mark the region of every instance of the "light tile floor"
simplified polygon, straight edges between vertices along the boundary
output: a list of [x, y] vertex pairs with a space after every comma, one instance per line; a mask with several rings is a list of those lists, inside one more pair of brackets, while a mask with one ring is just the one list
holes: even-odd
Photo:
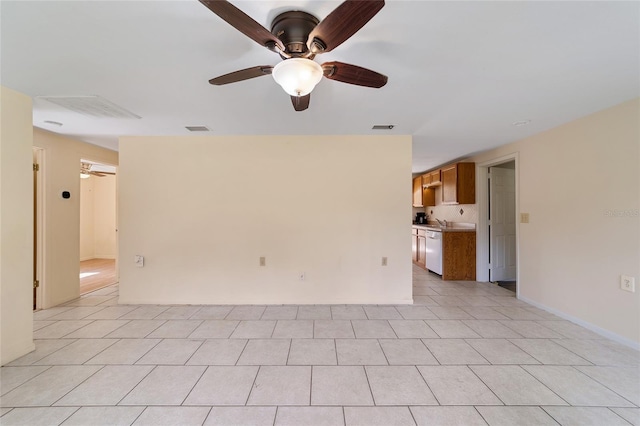
[[141, 306], [117, 304], [118, 287], [111, 285], [65, 305], [34, 313], [35, 351], [1, 368], [1, 425], [305, 425], [640, 425], [640, 353], [516, 299], [510, 291], [488, 283], [443, 282], [436, 276], [414, 267], [414, 306]]

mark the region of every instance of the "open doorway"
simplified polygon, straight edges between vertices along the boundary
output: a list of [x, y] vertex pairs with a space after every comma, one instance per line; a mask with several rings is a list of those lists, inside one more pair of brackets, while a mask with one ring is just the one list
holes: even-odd
[[113, 284], [117, 282], [117, 263], [116, 186], [116, 167], [98, 163], [93, 161], [82, 159], [80, 167], [80, 295], [85, 294]]
[[484, 282], [493, 282], [516, 293], [516, 298], [519, 294], [518, 278], [519, 252], [519, 230], [517, 224], [517, 220], [519, 212], [518, 175], [518, 154], [515, 153], [484, 162], [478, 164], [477, 185], [478, 210], [477, 247], [477, 280]]

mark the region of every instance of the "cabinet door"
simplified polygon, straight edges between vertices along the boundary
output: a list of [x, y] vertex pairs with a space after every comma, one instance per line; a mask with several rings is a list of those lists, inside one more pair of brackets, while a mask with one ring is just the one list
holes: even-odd
[[422, 182], [423, 186], [427, 186], [431, 184], [431, 177], [430, 173], [429, 173], [422, 175]]
[[435, 170], [437, 171], [432, 171], [430, 174], [430, 181], [432, 185], [437, 185], [441, 184], [441, 170]]
[[412, 234], [412, 258], [414, 262], [417, 262], [418, 260], [418, 238], [417, 234]]
[[418, 253], [417, 263], [424, 268], [426, 268], [426, 237], [422, 235], [421, 234], [418, 238], [417, 245]]
[[413, 180], [413, 207], [423, 207], [423, 193], [422, 178], [423, 177], [419, 176]]
[[442, 202], [445, 204], [453, 204], [457, 203], [457, 168], [455, 164], [446, 168], [441, 169], [442, 189]]
[[433, 187], [426, 188], [427, 187], [423, 188], [423, 206], [434, 206], [436, 205], [435, 200], [435, 188]]

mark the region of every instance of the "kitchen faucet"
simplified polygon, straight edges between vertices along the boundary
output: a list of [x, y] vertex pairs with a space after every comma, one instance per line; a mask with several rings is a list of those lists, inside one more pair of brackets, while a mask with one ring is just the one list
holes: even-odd
[[446, 220], [442, 220], [442, 222], [440, 219], [436, 218], [436, 220], [441, 227], [447, 227], [447, 222]]

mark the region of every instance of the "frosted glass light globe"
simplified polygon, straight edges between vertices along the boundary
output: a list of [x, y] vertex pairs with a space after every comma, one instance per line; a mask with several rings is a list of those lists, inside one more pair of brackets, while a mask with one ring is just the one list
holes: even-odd
[[273, 68], [272, 73], [274, 79], [290, 96], [304, 96], [310, 93], [322, 78], [323, 74], [322, 68], [319, 64], [312, 60], [304, 58], [290, 58], [279, 63]]

